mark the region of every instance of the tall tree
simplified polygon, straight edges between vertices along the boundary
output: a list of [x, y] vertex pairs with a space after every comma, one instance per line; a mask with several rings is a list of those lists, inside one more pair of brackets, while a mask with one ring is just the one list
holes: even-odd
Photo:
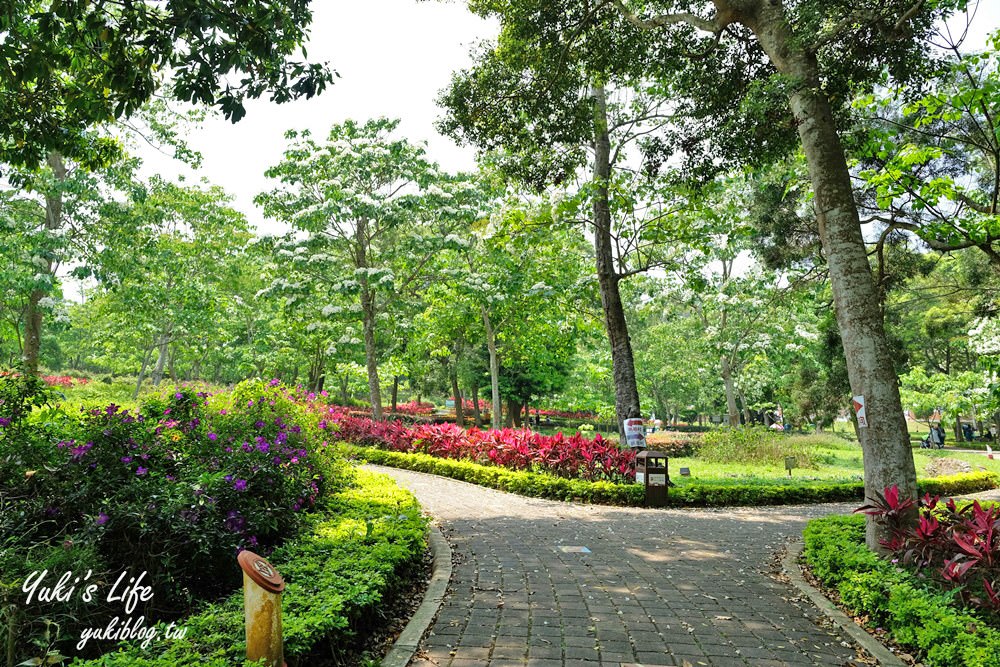
[[[457, 73], [441, 101], [449, 114], [440, 126], [454, 138], [473, 144], [509, 175], [536, 188], [565, 185], [585, 169], [573, 214], [589, 226], [593, 235], [594, 258], [606, 334], [611, 354], [617, 420], [621, 428], [625, 419], [642, 416], [632, 346], [621, 291], [622, 281], [659, 264], [656, 247], [666, 239], [654, 232], [663, 207], [656, 199], [636, 202], [636, 193], [652, 195], [649, 179], [634, 179], [630, 188], [621, 186], [629, 172], [629, 155], [639, 144], [663, 144], [659, 134], [668, 117], [662, 102], [641, 83], [622, 75], [613, 76], [604, 54], [607, 43], [616, 41], [613, 33], [594, 33], [578, 43], [540, 39], [534, 25], [523, 25], [504, 12], [517, 10], [507, 3], [473, 2], [470, 7], [483, 13], [497, 12], [503, 22], [499, 42], [479, 48], [473, 68]], [[561, 21], [562, 5], [534, 6], [538, 11], [528, 22]], [[642, 46], [636, 46], [632, 55], [640, 56]]]
[[[925, 47], [923, 39], [937, 18], [957, 3], [901, 0], [853, 2], [787, 2], [780, 0], [715, 0], [695, 3], [610, 0], [602, 5], [620, 14], [641, 32], [661, 35], [666, 43], [685, 44], [694, 52], [709, 53], [707, 58], [679, 63], [683, 74], [675, 81], [689, 85], [692, 73], [707, 75], [702, 87], [671, 86], [672, 94], [688, 99], [701, 118], [708, 118], [706, 132], [728, 129], [730, 134], [704, 143], [725, 146], [744, 139], [732, 122], [736, 116], [719, 105], [743, 98], [742, 108], [776, 114], [770, 129], [794, 128], [806, 158], [823, 249], [826, 259], [853, 394], [865, 396], [869, 426], [860, 430], [865, 462], [865, 480], [867, 497], [889, 486], [898, 486], [905, 497], [916, 496], [916, 476], [890, 348], [867, 254], [838, 120], [842, 104], [857, 87], [872, 88], [887, 70], [900, 80], [913, 75]], [[753, 76], [723, 83], [717, 78], [727, 63], [740, 63]], [[880, 527], [869, 519], [866, 538], [871, 549], [880, 549]], [[754, 100], [752, 94], [764, 91], [771, 98]], [[774, 103], [784, 97], [784, 109]]]
[[362, 325], [371, 403], [376, 420], [382, 417], [379, 365], [378, 320], [387, 311], [391, 299], [418, 286], [427, 265], [456, 225], [474, 219], [479, 211], [478, 191], [470, 182], [443, 174], [424, 156], [424, 149], [394, 135], [397, 120], [377, 119], [362, 124], [352, 121], [333, 126], [324, 142], [315, 141], [309, 132], [288, 132], [290, 145], [280, 163], [265, 172], [283, 185], [256, 198], [266, 215], [288, 223], [302, 233], [288, 239], [281, 256], [304, 280], [325, 284], [327, 290], [355, 297]]

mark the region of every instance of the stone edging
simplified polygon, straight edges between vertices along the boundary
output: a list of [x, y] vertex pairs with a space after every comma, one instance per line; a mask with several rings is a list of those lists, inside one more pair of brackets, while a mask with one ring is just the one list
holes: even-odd
[[906, 667], [905, 663], [880, 642], [856, 624], [824, 595], [807, 582], [802, 575], [798, 562], [804, 546], [800, 540], [789, 544], [787, 551], [782, 560], [782, 567], [784, 572], [794, 586], [809, 598], [816, 607], [833, 623], [874, 658], [884, 667]]
[[422, 602], [387, 654], [381, 661], [381, 667], [406, 667], [417, 650], [423, 636], [436, 616], [445, 596], [452, 574], [452, 558], [450, 546], [438, 526], [432, 526], [428, 532], [428, 538], [433, 558], [433, 566], [432, 575]]

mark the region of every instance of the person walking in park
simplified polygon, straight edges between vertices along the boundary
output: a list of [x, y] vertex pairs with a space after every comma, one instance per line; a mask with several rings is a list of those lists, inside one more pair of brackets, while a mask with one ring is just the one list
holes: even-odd
[[945, 433], [940, 423], [936, 423], [931, 429], [929, 435], [929, 440], [932, 447], [934, 448], [943, 449], [945, 442]]

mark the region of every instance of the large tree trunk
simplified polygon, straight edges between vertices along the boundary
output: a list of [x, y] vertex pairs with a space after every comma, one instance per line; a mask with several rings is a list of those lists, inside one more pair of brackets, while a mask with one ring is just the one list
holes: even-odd
[[512, 427], [517, 428], [521, 428], [521, 416], [522, 404], [517, 399], [509, 398], [507, 404], [508, 419]]
[[625, 442], [624, 419], [642, 417], [636, 381], [633, 354], [619, 287], [620, 278], [616, 270], [612, 242], [608, 184], [611, 176], [610, 155], [610, 143], [605, 88], [601, 85], [595, 85], [593, 91], [595, 137], [594, 141], [595, 159], [593, 172], [594, 188], [593, 210], [594, 220], [594, 243], [597, 275], [601, 298], [606, 332], [611, 350], [613, 378], [615, 389], [615, 403], [620, 442]]
[[[755, 34], [775, 66], [788, 80], [789, 101], [808, 165], [823, 250], [827, 261], [837, 317], [853, 394], [865, 396], [868, 427], [859, 429], [864, 461], [866, 497], [872, 501], [874, 492], [896, 485], [903, 497], [916, 497], [916, 474], [890, 348], [884, 330], [884, 321], [862, 234], [845, 155], [827, 97], [823, 89], [815, 56], [802, 50], [800, 37], [793, 34], [780, 3], [759, 1], [754, 4], [755, 13], [739, 17]], [[880, 549], [879, 541], [886, 534], [870, 517], [867, 526], [867, 543], [871, 549]], [[715, 0], [717, 6], [729, 5], [728, 0]]]
[[[371, 404], [374, 420], [381, 420], [383, 415], [380, 390], [375, 332], [376, 320], [375, 293], [369, 284], [367, 274], [362, 274], [360, 279], [361, 287], [360, 293], [363, 321], [363, 334], [365, 346], [366, 362]], [[367, 221], [363, 219], [358, 221], [356, 230], [357, 248], [356, 266], [360, 269], [368, 268], [367, 253], [368, 244], [367, 231]]]
[[488, 309], [481, 304], [481, 313], [486, 333], [490, 364], [491, 392], [491, 427], [495, 429], [501, 428], [501, 419], [502, 407], [499, 388], [499, 365], [495, 332], [492, 325]]
[[[50, 289], [35, 288], [30, 292], [25, 311], [25, 336], [23, 352], [24, 368], [26, 373], [37, 374], [38, 368], [41, 342], [43, 319], [40, 303], [45, 296], [50, 293]], [[66, 177], [67, 171], [60, 153], [53, 151], [48, 154], [47, 162], [56, 181], [56, 191], [46, 194], [45, 229], [49, 231], [61, 229], [63, 199], [60, 187]], [[53, 263], [52, 257], [44, 258], [45, 266], [45, 276], [52, 281]]]
[[727, 405], [729, 427], [738, 428], [740, 423], [739, 411], [736, 400], [736, 392], [731, 367], [728, 356], [722, 355], [720, 362], [720, 373], [724, 383]]

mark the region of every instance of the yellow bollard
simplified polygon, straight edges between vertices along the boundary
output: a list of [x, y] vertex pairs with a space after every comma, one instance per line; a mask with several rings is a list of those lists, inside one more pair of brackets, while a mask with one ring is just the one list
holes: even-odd
[[284, 580], [274, 567], [265, 559], [249, 551], [242, 551], [238, 557], [238, 562], [243, 572], [246, 639], [246, 655], [248, 660], [253, 661], [263, 658], [267, 667], [284, 667], [281, 614], [281, 594], [286, 586]]

